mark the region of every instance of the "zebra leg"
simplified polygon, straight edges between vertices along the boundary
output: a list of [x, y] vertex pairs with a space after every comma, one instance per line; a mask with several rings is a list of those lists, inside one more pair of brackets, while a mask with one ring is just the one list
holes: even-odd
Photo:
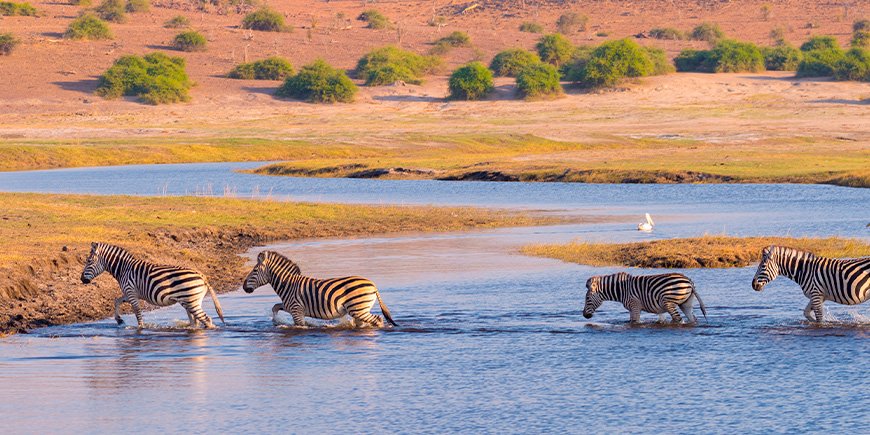
[[676, 304], [672, 302], [665, 302], [664, 305], [666, 309], [672, 318], [672, 323], [676, 323], [678, 324], [682, 322], [682, 318], [677, 310]]
[[307, 325], [305, 322], [303, 306], [296, 304], [291, 306], [289, 311], [294, 321], [294, 325], [300, 327], [306, 327]]
[[198, 326], [198, 322], [194, 316], [188, 311], [186, 311], [189, 319], [189, 327], [192, 328], [197, 328]]
[[640, 315], [641, 309], [640, 304], [637, 300], [633, 298], [629, 300], [629, 304], [628, 308], [630, 313], [630, 323], [635, 324], [640, 323]]
[[807, 320], [811, 322], [816, 321], [813, 317], [813, 308], [814, 308], [812, 300], [810, 301], [809, 301], [804, 311], [804, 315]]
[[349, 313], [355, 321], [355, 325], [357, 321], [359, 322], [371, 325], [375, 327], [380, 328], [384, 326], [384, 320], [381, 316], [372, 314], [367, 310], [350, 311]]
[[124, 321], [120, 314], [120, 305], [127, 300], [124, 298], [126, 297], [122, 296], [120, 297], [115, 299], [114, 310], [114, 318], [116, 321], [118, 325], [124, 325]]
[[137, 327], [141, 329], [145, 327], [143, 319], [142, 312], [138, 298], [134, 298], [129, 300], [132, 307], [137, 320]]
[[686, 316], [689, 323], [696, 323], [698, 318], [693, 314], [694, 296], [689, 296], [691, 297], [680, 305], [680, 309]]
[[[190, 302], [182, 302], [181, 304], [187, 312], [189, 317], [193, 317], [197, 321], [201, 322], [206, 328], [210, 329], [214, 328], [214, 324], [208, 315], [203, 310], [199, 301], [192, 301]], [[194, 321], [193, 326], [194, 328], [198, 327], [198, 324]]]
[[819, 323], [824, 322], [824, 306], [823, 308], [824, 299], [822, 293], [816, 289], [810, 294], [810, 301], [812, 305], [815, 316], [815, 321]]

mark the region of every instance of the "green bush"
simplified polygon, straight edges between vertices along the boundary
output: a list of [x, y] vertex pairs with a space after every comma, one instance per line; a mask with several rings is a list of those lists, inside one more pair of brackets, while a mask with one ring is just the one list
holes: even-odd
[[464, 32], [460, 31], [454, 31], [450, 33], [450, 34], [435, 41], [435, 45], [444, 45], [452, 47], [467, 47], [471, 45], [471, 40], [468, 34]]
[[540, 58], [534, 53], [521, 49], [510, 49], [498, 53], [492, 60], [489, 68], [494, 72], [495, 76], [499, 76], [516, 77], [521, 70], [528, 66], [541, 63]]
[[533, 22], [525, 22], [520, 25], [519, 29], [521, 32], [534, 33], [541, 33], [545, 30], [543, 28], [540, 24]]
[[718, 25], [714, 23], [702, 23], [694, 28], [689, 35], [690, 39], [710, 42], [714, 43], [724, 37], [724, 33]]
[[685, 38], [683, 34], [680, 30], [673, 28], [654, 28], [649, 31], [649, 36], [656, 39], [665, 40], [681, 40]]
[[819, 50], [840, 50], [839, 44], [835, 38], [831, 36], [815, 36], [810, 39], [801, 45], [800, 50], [805, 52]]
[[95, 8], [95, 11], [100, 18], [107, 21], [117, 23], [124, 23], [126, 20], [126, 8], [125, 3], [121, 0], [104, 0], [101, 4]]
[[588, 19], [587, 15], [580, 15], [580, 14], [571, 12], [561, 15], [556, 22], [556, 27], [559, 33], [565, 34], [578, 32], [586, 30]]
[[786, 44], [783, 44], [772, 47], [761, 48], [765, 63], [765, 69], [772, 71], [796, 71], [800, 62], [803, 58], [803, 53], [796, 48]]
[[277, 32], [289, 31], [291, 29], [285, 23], [283, 15], [267, 7], [264, 7], [256, 11], [250, 13], [245, 16], [242, 21], [242, 28], [254, 30]]
[[64, 36], [69, 39], [86, 39], [91, 40], [112, 39], [112, 34], [107, 24], [97, 16], [90, 13], [87, 13], [72, 21], [65, 32]]
[[124, 56], [116, 60], [113, 64], [100, 78], [96, 94], [108, 99], [117, 98], [121, 96], [137, 96], [144, 101], [150, 104], [174, 103], [189, 100], [188, 90], [193, 86], [186, 73], [184, 59], [180, 57], [171, 57], [159, 52], [154, 52], [143, 57], [132, 55]]
[[861, 31], [870, 31], [870, 20], [866, 19], [862, 19], [862, 20], [855, 21], [853, 24], [853, 30], [854, 32]]
[[178, 15], [165, 22], [163, 27], [175, 29], [180, 28], [186, 28], [190, 26], [190, 19], [182, 15]]
[[207, 42], [206, 38], [198, 32], [194, 31], [187, 31], [177, 34], [173, 40], [173, 47], [179, 50], [187, 52], [204, 51], [206, 50]]
[[870, 30], [855, 30], [852, 37], [851, 42], [851, 47], [856, 48], [870, 48]]
[[28, 3], [19, 3], [0, 1], [0, 15], [7, 16], [37, 16], [38, 13], [37, 9]]
[[583, 74], [586, 64], [591, 57], [595, 47], [589, 46], [579, 46], [574, 48], [569, 61], [560, 66], [560, 75], [566, 80], [573, 82], [581, 82], [583, 79]]
[[711, 50], [705, 50], [683, 49], [674, 60], [677, 71], [684, 72], [713, 72], [714, 65], [711, 65]]
[[92, 0], [69, 0], [69, 4], [71, 5], [78, 6], [89, 6], [92, 4]]
[[389, 19], [380, 12], [374, 9], [370, 9], [363, 12], [356, 18], [359, 20], [367, 23], [367, 27], [373, 29], [379, 30], [380, 29], [386, 29], [390, 27], [390, 23]]
[[808, 51], [804, 51], [803, 58], [797, 67], [796, 77], [822, 77], [833, 76], [836, 67], [840, 61], [844, 58], [845, 54], [841, 48], [835, 46], [835, 48], [819, 49]]
[[678, 71], [688, 71], [713, 73], [734, 72], [757, 72], [765, 70], [765, 60], [759, 48], [752, 43], [729, 40], [722, 40], [717, 43], [712, 50], [683, 50], [674, 61]]
[[524, 67], [516, 76], [516, 86], [521, 95], [527, 98], [536, 98], [556, 96], [562, 94], [563, 91], [560, 82], [560, 75], [556, 67], [550, 64], [538, 62]]
[[289, 61], [280, 57], [272, 57], [249, 63], [242, 63], [233, 68], [228, 75], [229, 78], [237, 79], [258, 80], [283, 80], [290, 76], [294, 73], [293, 67]]
[[7, 55], [11, 54], [12, 50], [21, 42], [10, 33], [0, 33], [0, 55]]
[[450, 76], [449, 83], [450, 99], [476, 100], [482, 98], [494, 90], [493, 76], [491, 71], [481, 62], [471, 62], [455, 70]]
[[150, 6], [150, 0], [127, 0], [126, 9], [127, 12], [134, 13], [145, 12], [149, 10]]
[[858, 48], [853, 48], [847, 52], [843, 58], [835, 65], [833, 77], [838, 80], [870, 81], [870, 50]]
[[646, 53], [653, 65], [653, 71], [648, 75], [666, 75], [675, 72], [675, 68], [671, 61], [664, 50], [656, 47], [643, 47]]
[[391, 84], [397, 81], [402, 81], [414, 84], [422, 83], [422, 76], [437, 71], [442, 65], [442, 60], [434, 56], [424, 56], [392, 46], [386, 46], [371, 51], [365, 55], [358, 61], [355, 73], [359, 78], [364, 79], [366, 85], [373, 86]]
[[279, 97], [287, 97], [314, 102], [326, 103], [343, 102], [352, 102], [358, 89], [343, 71], [334, 68], [320, 58], [311, 64], [305, 66], [295, 75], [287, 78], [283, 84], [278, 88], [275, 95]]
[[638, 77], [650, 75], [655, 71], [655, 65], [649, 57], [646, 50], [634, 41], [629, 38], [606, 42], [594, 49], [581, 74], [580, 83], [586, 86], [592, 86], [609, 87], [614, 86], [622, 79], [628, 77]]
[[554, 65], [559, 66], [570, 60], [573, 52], [574, 48], [570, 41], [561, 34], [556, 33], [543, 36], [536, 45], [536, 49], [541, 60]]

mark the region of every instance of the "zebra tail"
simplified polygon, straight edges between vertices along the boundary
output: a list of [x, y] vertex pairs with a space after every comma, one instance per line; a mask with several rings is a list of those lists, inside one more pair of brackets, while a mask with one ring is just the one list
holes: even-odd
[[223, 313], [222, 308], [215, 292], [211, 285], [207, 283], [207, 287], [218, 315], [223, 323], [226, 324], [226, 322]]
[[380, 308], [386, 320], [392, 325], [397, 327], [398, 325], [392, 318], [389, 310], [382, 300], [382, 299], [378, 290], [376, 294]]
[[707, 315], [705, 306], [699, 294], [696, 289], [693, 289], [693, 293], [696, 299], [698, 300], [700, 308], [705, 319], [705, 322], [707, 319]]

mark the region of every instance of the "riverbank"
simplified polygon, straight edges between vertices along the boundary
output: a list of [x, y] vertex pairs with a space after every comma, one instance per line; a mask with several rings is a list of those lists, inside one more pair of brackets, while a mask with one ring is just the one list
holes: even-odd
[[0, 254], [0, 275], [4, 278], [0, 290], [0, 333], [23, 332], [30, 328], [105, 318], [111, 314], [113, 300], [119, 292], [116, 282], [110, 276], [102, 276], [92, 285], [83, 285], [78, 278], [91, 241], [104, 241], [121, 245], [137, 255], [159, 263], [191, 266], [205, 273], [218, 293], [235, 290], [244, 274], [242, 258], [237, 255], [253, 246], [271, 241], [309, 238], [352, 237], [388, 233], [446, 231], [555, 223], [565, 219], [496, 210], [452, 207], [371, 206], [298, 203], [226, 198], [57, 195], [0, 193], [4, 208], [0, 213], [0, 235], [4, 248]]
[[861, 187], [870, 186], [870, 132], [866, 124], [868, 84], [794, 78], [792, 73], [770, 72], [761, 74], [708, 74], [682, 73], [647, 78], [612, 91], [594, 92], [571, 90], [565, 98], [551, 101], [526, 101], [512, 99], [512, 78], [497, 78], [497, 92], [490, 100], [470, 102], [444, 100], [445, 77], [434, 77], [423, 85], [364, 87], [356, 104], [319, 105], [274, 99], [262, 93], [216, 94], [212, 98], [174, 106], [151, 106], [97, 99], [87, 104], [66, 101], [58, 107], [49, 102], [9, 107], [0, 124], [0, 171], [126, 164], [250, 161], [283, 161], [259, 170], [261, 174], [324, 177], [413, 178], [476, 180], [637, 183], [824, 183]]
[[771, 245], [780, 245], [809, 251], [821, 256], [841, 258], [861, 257], [870, 255], [870, 244], [860, 240], [837, 238], [741, 237], [713, 236], [705, 236], [694, 238], [687, 238], [618, 244], [574, 242], [566, 244], [548, 244], [530, 245], [522, 248], [522, 254], [558, 259], [563, 261], [596, 266], [619, 266], [649, 268], [712, 268], [743, 267], [759, 262], [762, 248]]

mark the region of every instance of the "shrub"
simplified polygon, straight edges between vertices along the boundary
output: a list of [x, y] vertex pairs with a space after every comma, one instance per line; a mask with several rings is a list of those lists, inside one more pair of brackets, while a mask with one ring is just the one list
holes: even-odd
[[822, 77], [833, 76], [835, 68], [840, 61], [844, 59], [845, 53], [838, 47], [833, 48], [804, 51], [803, 58], [797, 67], [796, 77]]
[[320, 58], [311, 64], [305, 66], [295, 75], [287, 78], [283, 84], [278, 88], [275, 95], [279, 97], [289, 97], [312, 102], [330, 103], [339, 102], [352, 102], [358, 89], [343, 71], [334, 68]]
[[853, 24], [853, 30], [854, 32], [861, 31], [870, 31], [870, 20], [866, 19], [862, 19], [862, 20], [855, 21]]
[[588, 17], [586, 16], [571, 12], [562, 15], [557, 19], [556, 26], [559, 33], [566, 34], [581, 31], [585, 31], [588, 21]]
[[683, 49], [674, 60], [677, 71], [684, 72], [713, 72], [713, 67], [710, 60], [711, 52], [710, 50], [705, 50]]
[[541, 33], [545, 30], [543, 28], [540, 24], [533, 22], [525, 22], [520, 25], [519, 29], [521, 32], [534, 33]]
[[664, 75], [675, 72], [675, 68], [671, 61], [664, 50], [656, 47], [643, 47], [647, 54], [653, 65], [653, 69], [650, 75]]
[[281, 32], [291, 30], [285, 23], [283, 15], [271, 9], [265, 7], [250, 13], [245, 16], [242, 21], [242, 28], [261, 31]]
[[101, 4], [95, 8], [95, 12], [104, 20], [116, 23], [124, 23], [126, 20], [126, 6], [122, 0], [104, 0]]
[[562, 35], [557, 33], [543, 36], [536, 45], [536, 49], [542, 61], [558, 66], [570, 60], [574, 48], [570, 41]]
[[358, 20], [363, 21], [367, 23], [367, 27], [373, 29], [386, 29], [390, 27], [390, 22], [387, 17], [380, 12], [374, 9], [370, 9], [363, 12], [357, 17]]
[[679, 30], [674, 28], [654, 28], [649, 31], [649, 36], [656, 39], [667, 40], [682, 40], [684, 37], [683, 33]]
[[870, 30], [855, 30], [850, 43], [853, 48], [870, 48]]
[[78, 6], [89, 6], [93, 3], [92, 2], [91, 0], [69, 0], [69, 4], [71, 5]]
[[757, 72], [765, 70], [764, 58], [759, 48], [754, 44], [747, 42], [742, 42], [731, 40], [723, 40], [718, 42], [712, 51], [711, 59], [715, 62], [714, 72], [720, 73], [725, 72]]
[[810, 39], [801, 45], [800, 50], [805, 52], [817, 50], [839, 50], [840, 48], [836, 38], [829, 36], [815, 36]]
[[64, 36], [69, 39], [86, 39], [91, 40], [112, 39], [112, 34], [107, 24], [97, 16], [90, 13], [87, 13], [72, 21], [65, 32]]
[[233, 68], [228, 75], [229, 78], [237, 79], [276, 80], [283, 80], [290, 76], [294, 73], [291, 63], [286, 59], [279, 57], [268, 58], [249, 63], [240, 64]]
[[451, 49], [455, 47], [467, 47], [471, 45], [470, 37], [465, 32], [455, 31], [450, 34], [433, 42], [434, 46], [431, 51], [432, 54], [440, 55], [446, 53]]
[[624, 39], [606, 42], [594, 49], [581, 74], [581, 83], [587, 86], [597, 86], [608, 87], [616, 85], [622, 79], [628, 77], [639, 77], [653, 74], [655, 66], [643, 48], [635, 42], [628, 38]]
[[516, 85], [519, 92], [526, 98], [537, 98], [553, 96], [562, 94], [562, 88], [560, 82], [560, 75], [556, 67], [550, 64], [538, 62], [524, 67], [516, 76]]
[[799, 64], [803, 57], [803, 53], [796, 48], [786, 44], [782, 44], [774, 47], [765, 47], [761, 49], [765, 64], [765, 69], [773, 71], [793, 71], [797, 70]]
[[492, 72], [483, 64], [479, 62], [471, 62], [455, 70], [450, 76], [449, 83], [450, 98], [454, 99], [475, 100], [482, 98], [494, 90], [493, 77]]
[[150, 0], [127, 0], [126, 11], [132, 13], [145, 12], [149, 10], [150, 6]]
[[423, 75], [437, 71], [443, 63], [440, 58], [433, 56], [424, 56], [392, 46], [386, 46], [371, 51], [365, 55], [358, 61], [355, 73], [358, 77], [364, 79], [366, 85], [371, 86], [390, 84], [400, 80], [408, 83], [419, 84]]
[[180, 28], [186, 28], [190, 26], [190, 20], [185, 16], [181, 15], [177, 15], [164, 23], [164, 28], [171, 28], [175, 29]]
[[516, 77], [521, 70], [528, 66], [541, 63], [540, 58], [535, 54], [522, 49], [510, 49], [498, 53], [492, 60], [489, 68], [494, 72], [495, 76], [499, 76]]
[[713, 43], [724, 37], [724, 33], [718, 25], [714, 23], [702, 23], [694, 28], [689, 35], [691, 40], [696, 40], [705, 41]]
[[188, 31], [177, 34], [173, 41], [173, 47], [179, 50], [187, 52], [204, 51], [206, 50], [207, 40], [203, 35], [195, 31]]
[[28, 3], [19, 3], [0, 1], [0, 15], [7, 16], [37, 16], [38, 13], [37, 9]]
[[870, 50], [857, 48], [852, 48], [845, 55], [835, 66], [833, 75], [836, 80], [870, 81]]
[[137, 96], [144, 101], [150, 104], [174, 103], [189, 100], [188, 91], [193, 84], [189, 79], [185, 70], [185, 60], [180, 57], [171, 57], [159, 52], [155, 52], [142, 57], [132, 55], [124, 56], [116, 60], [113, 64], [100, 78], [96, 94], [108, 99], [124, 96]]
[[576, 82], [581, 82], [583, 78], [582, 75], [586, 65], [592, 54], [595, 48], [591, 46], [579, 46], [574, 48], [570, 60], [559, 68], [562, 77], [569, 81]]
[[723, 40], [718, 42], [712, 50], [684, 50], [674, 59], [678, 71], [689, 71], [714, 73], [729, 72], [754, 72], [763, 71], [765, 67], [764, 57], [758, 47], [751, 43], [728, 40]]
[[10, 33], [0, 33], [0, 55], [9, 55], [12, 51], [19, 43], [20, 41], [16, 38]]

